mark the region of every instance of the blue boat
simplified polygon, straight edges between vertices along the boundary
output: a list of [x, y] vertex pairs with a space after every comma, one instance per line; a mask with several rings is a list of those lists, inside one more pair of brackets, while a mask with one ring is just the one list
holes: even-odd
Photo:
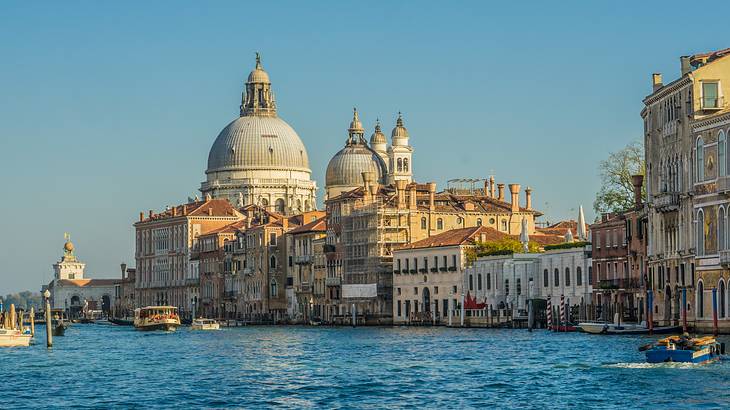
[[721, 354], [724, 354], [724, 345], [718, 343], [714, 337], [710, 336], [698, 338], [692, 338], [686, 335], [680, 336], [671, 336], [660, 340], [654, 344], [643, 346], [639, 349], [645, 351], [646, 359], [647, 363], [662, 363], [667, 362], [690, 363], [701, 364], [711, 362], [720, 359]]

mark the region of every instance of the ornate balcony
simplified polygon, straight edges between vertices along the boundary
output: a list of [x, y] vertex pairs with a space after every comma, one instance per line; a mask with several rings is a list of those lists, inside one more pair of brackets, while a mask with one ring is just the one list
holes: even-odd
[[656, 195], [653, 202], [655, 209], [660, 212], [672, 212], [678, 210], [679, 206], [679, 194], [675, 193], [664, 192]]

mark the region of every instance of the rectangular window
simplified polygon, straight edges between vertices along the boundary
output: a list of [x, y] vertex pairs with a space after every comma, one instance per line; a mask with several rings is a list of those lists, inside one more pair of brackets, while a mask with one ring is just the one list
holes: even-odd
[[717, 82], [702, 82], [702, 109], [713, 109], [720, 108], [719, 93], [719, 88]]
[[438, 286], [434, 286], [434, 293], [435, 295], [438, 294]]
[[402, 314], [401, 308], [402, 310], [401, 302], [399, 299], [397, 302], [397, 315], [399, 318]]
[[434, 256], [434, 269], [438, 270], [438, 256]]
[[456, 263], [457, 257], [456, 255], [452, 255], [452, 264], [455, 269], [457, 268], [457, 264]]
[[449, 308], [448, 303], [448, 299], [444, 299], [442, 302], [443, 306], [443, 310], [442, 310], [444, 313], [448, 313]]

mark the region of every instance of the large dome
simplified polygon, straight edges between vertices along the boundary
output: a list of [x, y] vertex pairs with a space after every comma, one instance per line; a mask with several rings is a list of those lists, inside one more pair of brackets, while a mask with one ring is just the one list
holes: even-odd
[[381, 182], [385, 173], [385, 165], [381, 158], [373, 151], [365, 145], [364, 141], [359, 143], [350, 143], [337, 153], [329, 162], [326, 173], [326, 186], [329, 188], [341, 186], [350, 187], [357, 187], [363, 185], [362, 172], [372, 172], [375, 177], [376, 181]]
[[279, 169], [309, 171], [308, 155], [305, 146], [293, 128], [279, 117], [251, 116], [242, 116], [227, 125], [220, 133], [216, 139], [209, 153], [207, 172], [230, 170], [271, 169]]

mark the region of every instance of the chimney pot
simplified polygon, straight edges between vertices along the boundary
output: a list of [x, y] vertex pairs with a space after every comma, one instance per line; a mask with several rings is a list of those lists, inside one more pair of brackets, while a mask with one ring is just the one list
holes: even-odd
[[690, 57], [688, 56], [681, 56], [680, 58], [681, 76], [683, 76], [691, 71]]
[[152, 218], [153, 214], [153, 210], [149, 210], [149, 218]]
[[490, 176], [489, 181], [490, 191], [489, 195], [491, 198], [495, 198], [495, 181], [494, 176]]
[[662, 78], [662, 74], [660, 73], [653, 73], [652, 76], [652, 80], [653, 92], [655, 92], [659, 89], [663, 87]]
[[428, 184], [429, 196], [429, 210], [434, 212], [435, 208], [435, 201], [436, 183], [434, 182], [429, 182]]
[[531, 197], [532, 189], [529, 187], [528, 186], [525, 190], [525, 208], [529, 210], [532, 209], [531, 204]]
[[635, 206], [638, 208], [642, 206], [642, 190], [644, 175], [634, 175], [631, 177], [634, 190], [634, 194]]
[[505, 184], [501, 183], [499, 183], [498, 185], [497, 183], [498, 193], [498, 200], [500, 201], [504, 201], [504, 192]]
[[518, 184], [509, 184], [509, 187], [511, 195], [511, 212], [519, 212], [519, 193], [521, 186]]
[[144, 212], [140, 212], [139, 215], [139, 220], [141, 223], [144, 219]]

